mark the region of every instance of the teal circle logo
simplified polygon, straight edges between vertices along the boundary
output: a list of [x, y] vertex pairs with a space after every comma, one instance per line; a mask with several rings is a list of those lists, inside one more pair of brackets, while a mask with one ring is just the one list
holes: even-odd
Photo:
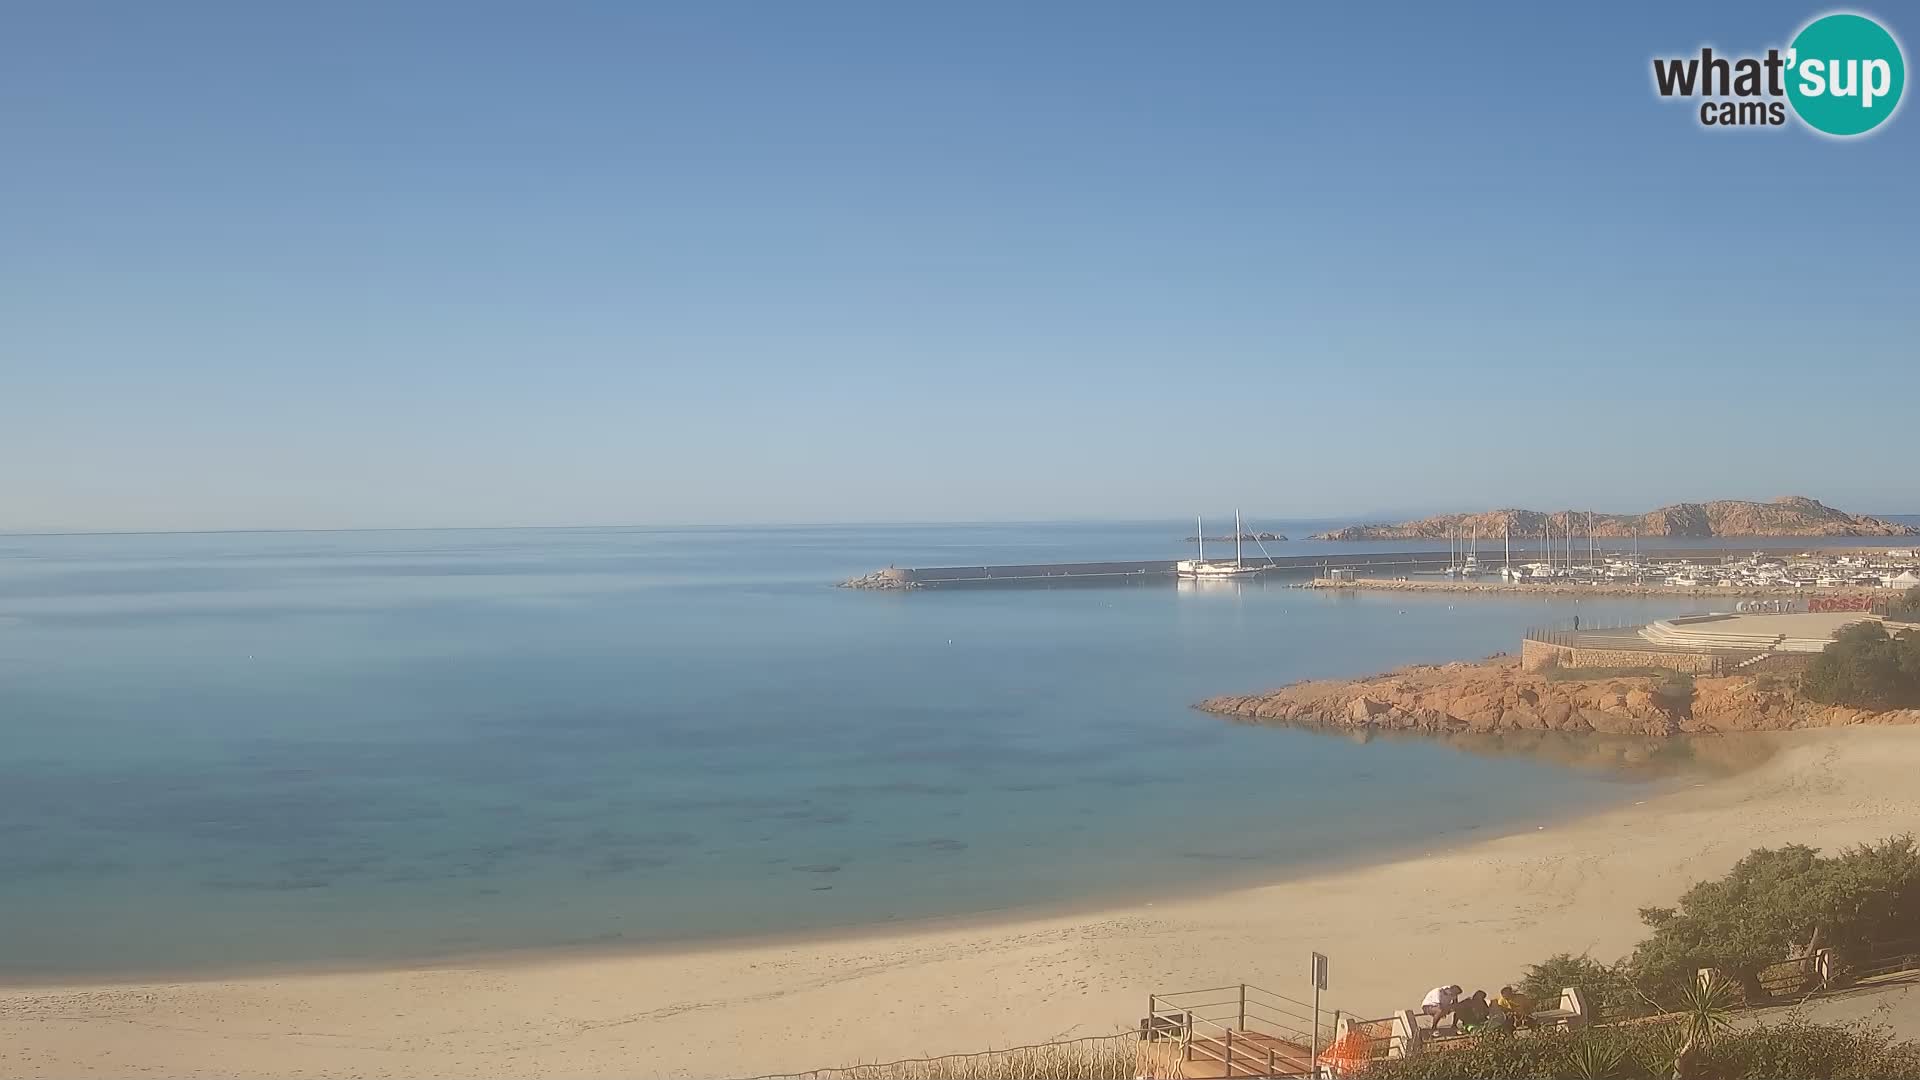
[[1800, 31], [1789, 47], [1787, 95], [1796, 114], [1811, 127], [1829, 135], [1844, 137], [1865, 134], [1886, 120], [1897, 108], [1904, 85], [1904, 58], [1898, 43], [1886, 29], [1872, 19], [1847, 12], [1817, 18]]

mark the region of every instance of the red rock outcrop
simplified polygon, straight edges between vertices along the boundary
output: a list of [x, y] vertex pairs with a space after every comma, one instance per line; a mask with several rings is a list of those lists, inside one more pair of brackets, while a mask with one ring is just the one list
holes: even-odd
[[1246, 721], [1352, 730], [1395, 730], [1439, 735], [1541, 731], [1665, 737], [1688, 733], [1779, 730], [1864, 724], [1920, 723], [1920, 710], [1873, 711], [1818, 704], [1801, 696], [1790, 678], [1735, 676], [1686, 680], [1633, 675], [1599, 679], [1559, 680], [1522, 672], [1516, 657], [1497, 657], [1481, 662], [1414, 666], [1359, 680], [1307, 680], [1262, 694], [1210, 697], [1196, 708]]

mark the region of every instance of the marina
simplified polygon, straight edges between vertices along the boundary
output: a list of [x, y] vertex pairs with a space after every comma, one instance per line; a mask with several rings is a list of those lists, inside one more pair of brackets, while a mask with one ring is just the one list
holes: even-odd
[[1575, 550], [1562, 555], [1549, 548], [1540, 559], [1517, 564], [1509, 551], [1498, 566], [1479, 558], [1476, 548], [1456, 549], [1444, 551], [1382, 551], [1285, 556], [1237, 554], [1233, 562], [1209, 563], [1202, 559], [1040, 563], [974, 566], [890, 567], [841, 583], [846, 588], [889, 589], [1145, 584], [1180, 578], [1237, 580], [1260, 572], [1307, 579], [1307, 583], [1353, 587], [1425, 588], [1476, 591], [1549, 588], [1630, 593], [1699, 590], [1702, 595], [1802, 595], [1840, 589], [1895, 590], [1920, 586], [1920, 552], [1907, 548], [1818, 551], [1736, 551], [1700, 548], [1606, 553], [1592, 547], [1583, 562]]
[[[1076, 562], [909, 568], [891, 567], [842, 583], [849, 588], [894, 589], [949, 587], [1059, 586], [1077, 584], [1120, 584], [1169, 581], [1177, 576], [1181, 560], [1157, 559], [1132, 561]], [[1403, 571], [1442, 570], [1449, 565], [1449, 552], [1387, 552], [1353, 555], [1269, 556], [1244, 558], [1244, 565], [1255, 570], [1323, 577], [1334, 570]]]

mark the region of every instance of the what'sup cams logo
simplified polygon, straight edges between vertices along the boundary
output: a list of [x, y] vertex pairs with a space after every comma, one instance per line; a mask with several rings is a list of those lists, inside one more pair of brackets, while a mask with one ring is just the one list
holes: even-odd
[[1905, 61], [1898, 41], [1877, 21], [1859, 14], [1833, 13], [1815, 19], [1800, 30], [1786, 49], [1769, 48], [1764, 57], [1725, 57], [1704, 46], [1697, 56], [1652, 59], [1654, 86], [1660, 98], [1699, 98], [1698, 123], [1708, 127], [1783, 126], [1790, 112], [1815, 131], [1834, 137], [1861, 136], [1879, 127], [1896, 112], [1904, 89]]

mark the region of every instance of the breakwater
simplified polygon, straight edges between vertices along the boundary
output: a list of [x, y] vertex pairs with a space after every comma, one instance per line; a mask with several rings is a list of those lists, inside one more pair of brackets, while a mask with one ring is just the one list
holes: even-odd
[[[1173, 579], [1178, 559], [1132, 561], [1080, 562], [910, 568], [890, 567], [842, 582], [842, 587], [881, 590], [951, 587], [1056, 587], [1087, 584], [1122, 584], [1159, 582]], [[1368, 575], [1442, 570], [1461, 561], [1462, 553], [1440, 550], [1246, 557], [1244, 563], [1284, 575], [1324, 578], [1336, 570], [1360, 572]], [[1667, 552], [1643, 552], [1645, 558], [1718, 564], [1726, 551], [1693, 549]]]

